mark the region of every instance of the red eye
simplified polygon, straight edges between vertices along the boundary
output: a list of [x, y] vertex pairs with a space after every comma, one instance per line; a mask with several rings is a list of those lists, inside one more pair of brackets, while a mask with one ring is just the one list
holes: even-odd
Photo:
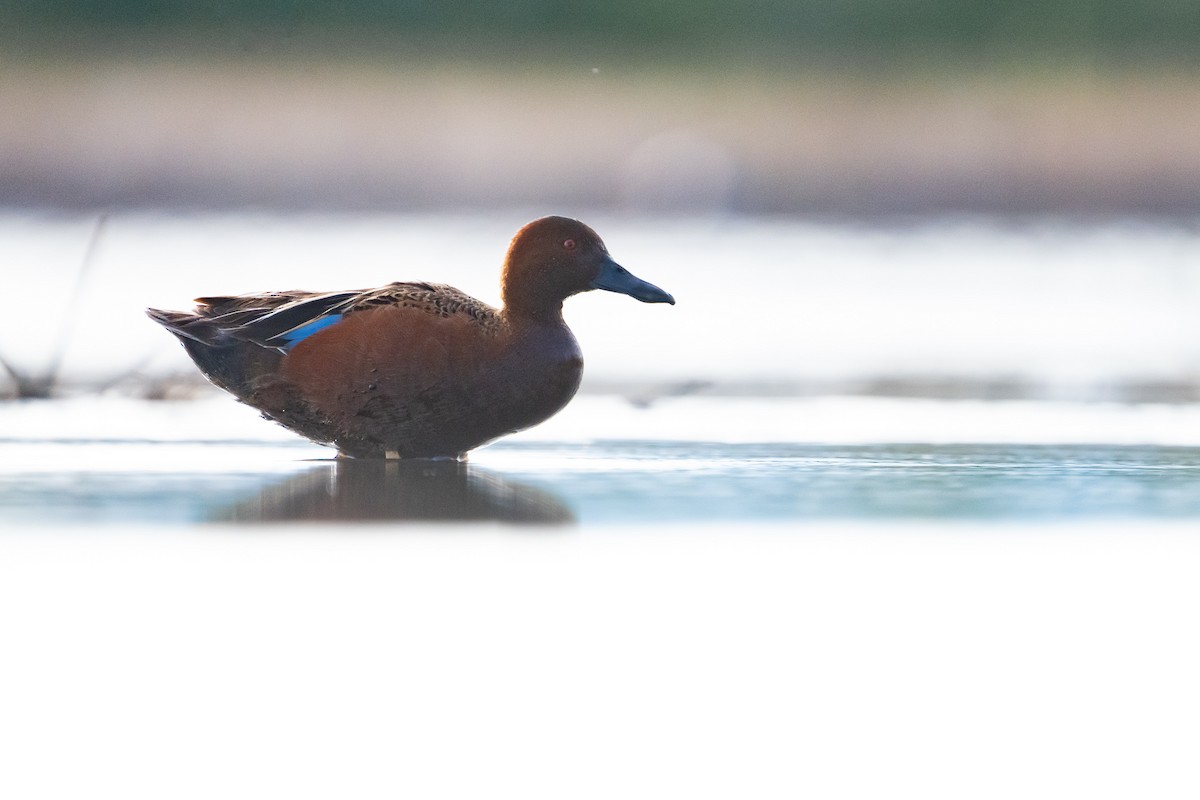
[[574, 239], [568, 239], [563, 242], [563, 248], [569, 251], [575, 249], [576, 243]]

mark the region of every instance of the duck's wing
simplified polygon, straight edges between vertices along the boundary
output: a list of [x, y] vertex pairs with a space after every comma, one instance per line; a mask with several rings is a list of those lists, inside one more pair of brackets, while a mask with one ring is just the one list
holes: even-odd
[[328, 293], [291, 291], [264, 294], [197, 298], [193, 313], [148, 309], [148, 315], [178, 336], [208, 345], [228, 344], [238, 340], [270, 347], [287, 347], [289, 334], [309, 323], [334, 316], [363, 292], [356, 291]]
[[377, 289], [322, 293], [299, 291], [289, 291], [237, 296], [215, 296], [198, 298], [195, 313], [176, 312], [148, 309], [149, 315], [177, 335], [205, 344], [213, 345], [234, 340], [286, 351], [316, 332], [337, 323], [347, 315], [369, 308], [384, 306], [408, 308], [414, 312], [446, 317], [456, 314], [465, 314], [486, 325], [494, 323], [498, 318], [497, 310], [448, 285], [419, 282], [397, 282]]

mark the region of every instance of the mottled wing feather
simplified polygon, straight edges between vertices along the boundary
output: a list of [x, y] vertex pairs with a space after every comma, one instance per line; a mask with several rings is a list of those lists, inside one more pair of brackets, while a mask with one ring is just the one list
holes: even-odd
[[464, 314], [487, 328], [499, 324], [499, 312], [494, 308], [472, 297], [449, 285], [423, 282], [396, 282], [375, 290], [362, 293], [343, 313], [352, 313], [361, 308], [384, 306], [393, 306], [411, 309], [436, 316], [447, 317], [457, 314]]

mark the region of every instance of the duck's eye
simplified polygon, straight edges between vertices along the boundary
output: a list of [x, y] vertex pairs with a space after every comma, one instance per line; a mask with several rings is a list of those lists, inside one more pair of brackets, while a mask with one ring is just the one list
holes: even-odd
[[568, 239], [563, 242], [563, 248], [569, 251], [576, 248], [576, 241], [573, 239]]

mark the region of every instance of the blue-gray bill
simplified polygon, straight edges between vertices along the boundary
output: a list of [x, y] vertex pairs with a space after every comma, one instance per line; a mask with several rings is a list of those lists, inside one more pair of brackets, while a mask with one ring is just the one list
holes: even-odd
[[642, 302], [675, 304], [673, 296], [656, 286], [638, 278], [610, 258], [604, 261], [600, 272], [590, 285], [593, 289], [601, 289], [626, 294]]

